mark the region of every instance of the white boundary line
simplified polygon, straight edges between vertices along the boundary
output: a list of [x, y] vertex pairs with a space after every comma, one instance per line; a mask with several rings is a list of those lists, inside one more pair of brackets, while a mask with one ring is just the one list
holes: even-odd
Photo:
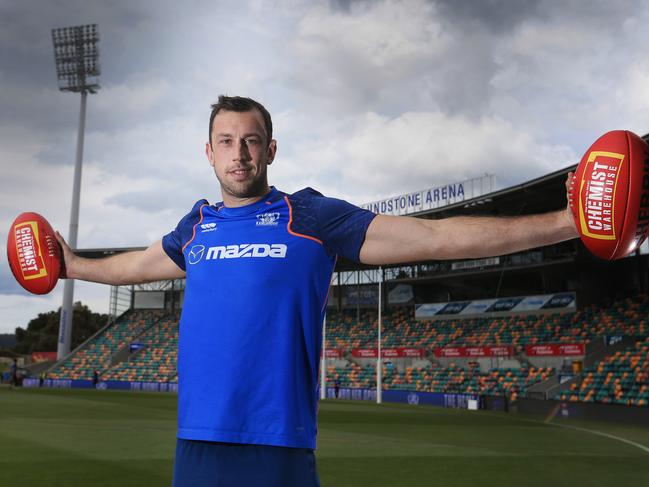
[[586, 432], [604, 437], [622, 442], [630, 445], [640, 449], [649, 454], [649, 447], [643, 445], [630, 440], [607, 433], [602, 432], [595, 430], [557, 423], [546, 423], [555, 426], [579, 431]]
[[[611, 439], [622, 442], [637, 448], [649, 454], [649, 447], [633, 441], [607, 433], [595, 430], [575, 426], [552, 422], [559, 409], [558, 404], [550, 413], [550, 414], [544, 421], [525, 418], [516, 418], [516, 415], [509, 415], [510, 419], [516, 419], [520, 421], [528, 422], [550, 426], [554, 426], [593, 434]], [[499, 414], [494, 411], [482, 411], [483, 414]]]
[[549, 416], [543, 421], [528, 419], [523, 419], [523, 421], [527, 421], [535, 423], [541, 423], [550, 426], [554, 426], [593, 434], [611, 439], [622, 442], [637, 448], [649, 454], [649, 447], [633, 441], [607, 433], [595, 430], [575, 426], [552, 422], [559, 409], [558, 404], [551, 412]]

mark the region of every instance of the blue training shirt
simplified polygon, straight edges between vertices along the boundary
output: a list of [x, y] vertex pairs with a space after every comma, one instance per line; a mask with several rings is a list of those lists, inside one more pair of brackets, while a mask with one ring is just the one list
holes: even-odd
[[375, 214], [340, 200], [324, 197], [310, 187], [288, 196], [272, 187], [270, 193], [257, 203], [237, 208], [224, 207], [222, 203], [211, 206], [204, 200], [198, 201], [173, 231], [163, 237], [163, 248], [172, 260], [186, 272], [186, 287], [180, 324], [178, 365], [179, 379], [178, 438], [182, 439], [282, 446], [315, 449], [317, 429], [317, 388], [322, 340], [322, 325], [330, 282], [337, 254], [357, 262], [367, 228]]

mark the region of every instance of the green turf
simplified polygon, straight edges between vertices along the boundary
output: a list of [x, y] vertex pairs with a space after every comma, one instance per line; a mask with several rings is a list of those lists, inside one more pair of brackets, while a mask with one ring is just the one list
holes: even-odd
[[[533, 418], [495, 413], [387, 404], [379, 406], [370, 403], [325, 401], [320, 405], [320, 426], [317, 459], [322, 485], [326, 487], [401, 486], [588, 486], [649, 486], [649, 453], [625, 443], [586, 432], [546, 424]], [[14, 390], [3, 388], [0, 392], [0, 486], [58, 487], [97, 486], [163, 486], [171, 483], [176, 407], [176, 395], [100, 391]], [[649, 429], [591, 423], [566, 423], [570, 425], [597, 430], [649, 446]]]

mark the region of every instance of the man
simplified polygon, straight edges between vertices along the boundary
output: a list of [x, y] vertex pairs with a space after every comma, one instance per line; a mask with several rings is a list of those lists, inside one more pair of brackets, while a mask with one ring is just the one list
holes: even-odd
[[274, 161], [278, 144], [272, 137], [272, 117], [260, 103], [247, 98], [221, 96], [212, 109], [205, 152], [220, 184], [223, 202], [213, 205], [201, 199], [171, 232], [142, 252], [131, 252], [96, 260], [77, 258], [57, 233], [64, 252], [68, 277], [116, 285], [187, 277], [180, 327], [178, 366], [179, 370], [178, 436], [174, 474], [174, 486], [251, 486], [306, 487], [319, 485], [313, 452], [316, 438], [317, 382], [322, 337], [321, 327], [330, 281], [337, 255], [368, 264], [386, 264], [424, 260], [481, 257], [504, 254], [574, 238], [577, 234], [568, 211], [508, 219], [463, 217], [435, 220], [377, 215], [340, 200], [325, 197], [310, 188], [288, 195], [268, 185], [267, 169]]
[[10, 378], [11, 376], [10, 386], [11, 388], [18, 387], [19, 384], [18, 379], [18, 367], [17, 360], [18, 359], [14, 358], [10, 366]]

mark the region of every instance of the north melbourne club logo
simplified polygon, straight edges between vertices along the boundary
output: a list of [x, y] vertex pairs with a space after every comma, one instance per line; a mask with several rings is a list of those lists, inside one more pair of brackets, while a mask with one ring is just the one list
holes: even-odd
[[216, 223], [206, 223], [201, 225], [200, 224], [201, 231], [202, 233], [214, 231], [217, 229]]
[[205, 247], [202, 245], [195, 245], [190, 248], [188, 255], [188, 260], [190, 264], [194, 265], [201, 261], [205, 252]]
[[256, 226], [278, 226], [278, 220], [280, 216], [280, 212], [274, 212], [272, 213], [266, 213], [257, 215], [257, 219]]

